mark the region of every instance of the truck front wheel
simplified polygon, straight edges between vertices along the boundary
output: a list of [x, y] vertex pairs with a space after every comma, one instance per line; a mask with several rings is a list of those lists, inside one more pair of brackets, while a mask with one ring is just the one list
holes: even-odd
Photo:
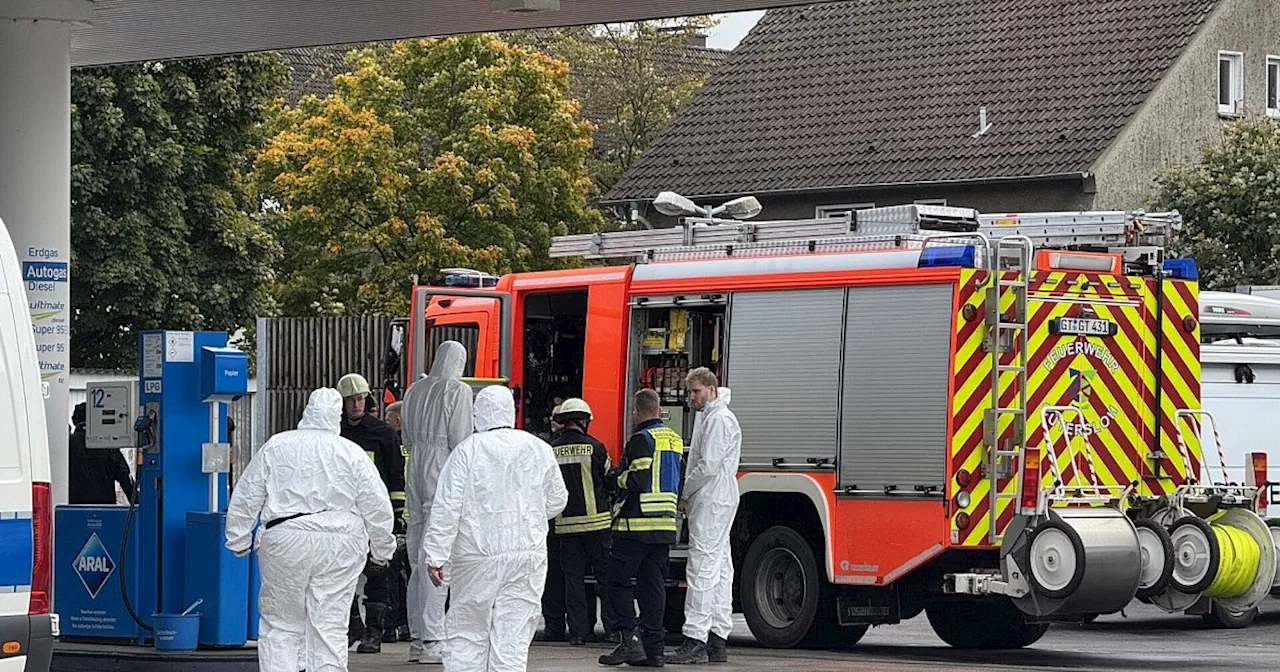
[[957, 648], [1000, 649], [1022, 648], [1039, 640], [1048, 629], [1049, 623], [1033, 623], [1007, 599], [998, 598], [989, 600], [950, 600], [929, 605], [926, 609], [927, 617], [936, 634], [946, 643]]
[[752, 633], [762, 645], [772, 648], [818, 647], [831, 648], [846, 648], [855, 644], [866, 631], [867, 626], [841, 627], [835, 622], [834, 600], [824, 594], [824, 582], [811, 544], [798, 532], [787, 526], [773, 526], [757, 536], [749, 547], [743, 562], [740, 591], [743, 612]]

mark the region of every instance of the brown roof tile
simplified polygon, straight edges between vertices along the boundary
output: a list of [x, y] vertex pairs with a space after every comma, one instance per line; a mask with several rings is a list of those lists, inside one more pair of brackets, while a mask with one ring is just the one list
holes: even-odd
[[[981, 0], [859, 0], [771, 10], [607, 195], [605, 201], [648, 199], [664, 189], [700, 196], [1003, 177], [1042, 176], [1086, 171], [1123, 128], [1205, 19], [1217, 0]], [[977, 139], [979, 108], [986, 107], [991, 128]]]

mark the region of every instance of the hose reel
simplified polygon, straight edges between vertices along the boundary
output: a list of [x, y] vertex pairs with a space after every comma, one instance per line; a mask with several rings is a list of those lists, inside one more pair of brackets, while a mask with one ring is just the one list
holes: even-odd
[[[1171, 612], [1187, 610], [1202, 597], [1210, 597], [1231, 611], [1243, 612], [1256, 608], [1268, 594], [1277, 575], [1277, 547], [1272, 534], [1265, 521], [1246, 506], [1221, 509], [1201, 519], [1185, 507], [1188, 501], [1215, 502], [1214, 496], [1241, 502], [1256, 502], [1256, 491], [1238, 486], [1202, 486], [1193, 482], [1180, 486], [1175, 493], [1171, 505], [1154, 513], [1146, 523], [1167, 527], [1172, 558], [1172, 572], [1163, 591], [1147, 594], [1146, 600]], [[1225, 480], [1226, 471], [1215, 421], [1207, 411], [1178, 411], [1178, 418], [1206, 415], [1212, 424]], [[1178, 439], [1187, 475], [1192, 476], [1191, 462], [1180, 424]]]
[[1029, 588], [1027, 594], [1014, 600], [1015, 605], [1027, 614], [1046, 618], [1118, 612], [1134, 598], [1141, 578], [1139, 537], [1134, 525], [1121, 511], [1110, 507], [1071, 507], [1049, 510], [1044, 517], [1024, 518], [1016, 530], [1011, 527], [1002, 551], [1007, 576], [1024, 576]]

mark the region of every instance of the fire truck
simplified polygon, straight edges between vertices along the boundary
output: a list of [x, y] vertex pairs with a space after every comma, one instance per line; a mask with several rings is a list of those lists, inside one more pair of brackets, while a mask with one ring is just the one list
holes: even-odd
[[[595, 410], [592, 432], [617, 456], [633, 426], [631, 401], [640, 387], [658, 391], [667, 424], [689, 439], [694, 422], [682, 388], [686, 371], [703, 365], [718, 373], [741, 425], [740, 506], [731, 526], [736, 604], [757, 640], [769, 647], [850, 647], [872, 626], [897, 623], [924, 613], [940, 638], [956, 647], [1010, 648], [1032, 645], [1054, 621], [1079, 621], [1118, 611], [1135, 599], [1230, 626], [1246, 623], [1276, 582], [1276, 544], [1259, 512], [1266, 456], [1256, 456], [1247, 474], [1226, 474], [1210, 413], [1201, 409], [1197, 270], [1193, 260], [1167, 258], [1164, 251], [1180, 227], [1178, 213], [1100, 212], [981, 214], [971, 209], [920, 205], [873, 208], [821, 220], [750, 221], [761, 209], [749, 196], [709, 210], [665, 191], [654, 205], [682, 216], [675, 228], [558, 237], [550, 255], [588, 260], [584, 268], [494, 276], [451, 270], [442, 286], [415, 286], [400, 353], [405, 386], [429, 370], [432, 351], [444, 340], [460, 340], [469, 351], [467, 378], [475, 386], [506, 384], [516, 395], [520, 427], [549, 437], [549, 414], [559, 398], [583, 397]], [[669, 627], [679, 626], [682, 570], [673, 565]]]

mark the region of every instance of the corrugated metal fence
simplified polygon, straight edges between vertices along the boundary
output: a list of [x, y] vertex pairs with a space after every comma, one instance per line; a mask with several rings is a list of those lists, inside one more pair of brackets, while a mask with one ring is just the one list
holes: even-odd
[[342, 376], [348, 373], [359, 373], [367, 379], [377, 399], [381, 399], [384, 361], [388, 350], [391, 316], [353, 316], [347, 317], [259, 318], [257, 325], [258, 352], [257, 367], [258, 392], [256, 396], [253, 445], [258, 447], [272, 434], [295, 428], [311, 392], [320, 387], [334, 387]]

